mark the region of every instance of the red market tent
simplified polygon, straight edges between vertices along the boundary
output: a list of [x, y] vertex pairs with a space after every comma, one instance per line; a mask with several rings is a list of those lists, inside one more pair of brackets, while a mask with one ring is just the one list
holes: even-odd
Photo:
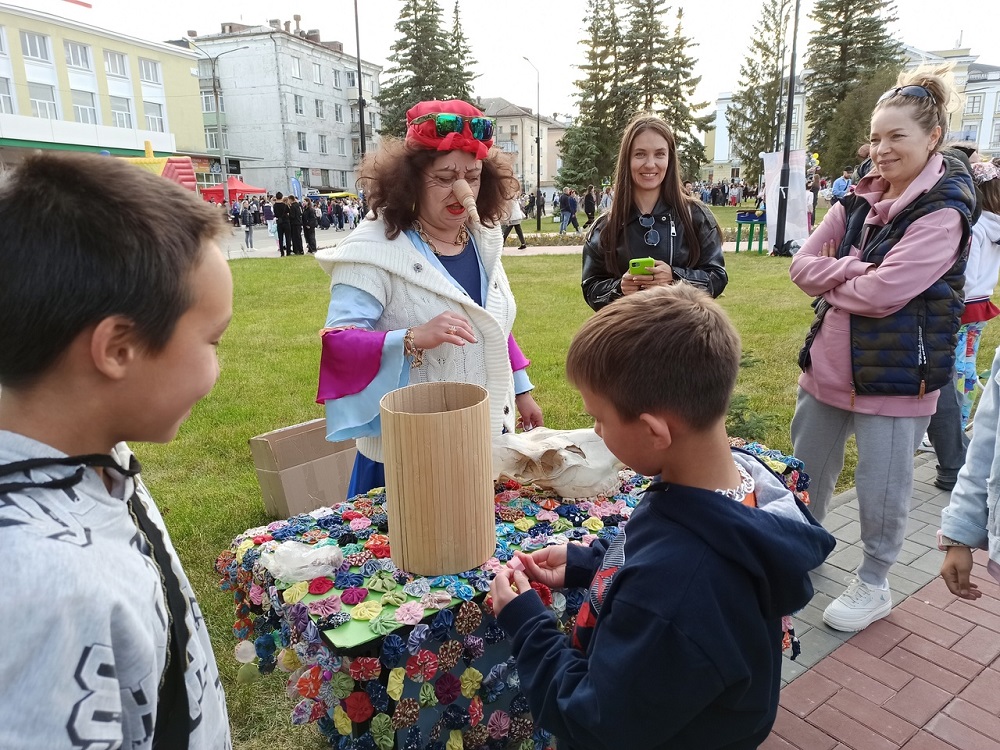
[[[266, 189], [255, 187], [248, 185], [235, 176], [229, 176], [227, 183], [228, 185], [230, 201], [240, 199], [251, 194], [266, 194]], [[221, 203], [224, 199], [224, 192], [222, 184], [213, 187], [201, 188], [201, 194], [204, 200], [208, 201], [210, 198], [214, 198], [217, 203]]]

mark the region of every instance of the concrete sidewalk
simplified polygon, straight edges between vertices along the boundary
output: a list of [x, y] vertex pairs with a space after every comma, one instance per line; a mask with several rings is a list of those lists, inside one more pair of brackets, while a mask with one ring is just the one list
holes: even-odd
[[[265, 226], [254, 227], [253, 241], [255, 247], [251, 249], [243, 248], [244, 232], [231, 227], [221, 237], [219, 243], [222, 250], [230, 260], [246, 258], [280, 258], [276, 239], [269, 236]], [[526, 233], [527, 248], [521, 251], [515, 247], [505, 246], [503, 253], [505, 257], [514, 257], [540, 255], [580, 255], [582, 251], [582, 239], [580, 245], [538, 245], [552, 235], [545, 234], [541, 235]], [[327, 230], [316, 229], [317, 248], [334, 247], [351, 233], [348, 229], [339, 232], [331, 228]], [[736, 242], [723, 243], [723, 252], [735, 252]], [[741, 252], [746, 252], [745, 242], [741, 247]]]
[[889, 574], [894, 607], [890, 615], [857, 634], [835, 632], [821, 621], [825, 605], [841, 594], [862, 557], [856, 492], [852, 489], [840, 495], [824, 524], [839, 541], [833, 555], [812, 575], [816, 593], [811, 603], [794, 618], [803, 653], [794, 663], [785, 656], [782, 673], [783, 686], [778, 717], [770, 737], [761, 747], [766, 750], [899, 750], [1000, 750], [1000, 595], [1000, 587], [985, 570], [987, 555], [981, 551], [975, 553], [977, 582], [984, 595], [974, 603], [951, 596], [938, 574], [944, 555], [936, 548], [941, 509], [948, 503], [949, 493], [935, 488], [935, 454], [918, 454], [915, 460], [915, 482], [906, 540], [900, 558]]

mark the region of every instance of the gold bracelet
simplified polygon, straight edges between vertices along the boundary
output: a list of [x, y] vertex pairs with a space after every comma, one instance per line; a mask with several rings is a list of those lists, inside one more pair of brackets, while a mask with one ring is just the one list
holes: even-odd
[[404, 354], [412, 357], [411, 367], [420, 367], [423, 363], [424, 350], [415, 346], [413, 328], [408, 328], [403, 338], [404, 350]]

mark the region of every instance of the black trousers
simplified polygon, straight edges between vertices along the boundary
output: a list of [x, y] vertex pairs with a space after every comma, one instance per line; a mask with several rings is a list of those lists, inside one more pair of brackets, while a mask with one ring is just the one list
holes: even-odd
[[288, 252], [301, 255], [303, 254], [302, 228], [302, 224], [291, 224], [290, 228], [291, 248]]
[[503, 229], [503, 239], [505, 242], [512, 229], [515, 230], [521, 245], [526, 245], [525, 240], [520, 223], [515, 224], [505, 225]]
[[303, 232], [305, 236], [306, 245], [310, 253], [315, 253], [317, 248], [316, 243], [316, 231], [315, 227], [303, 227]]
[[290, 253], [290, 223], [286, 220], [278, 219], [276, 222], [278, 247], [280, 255], [283, 256]]

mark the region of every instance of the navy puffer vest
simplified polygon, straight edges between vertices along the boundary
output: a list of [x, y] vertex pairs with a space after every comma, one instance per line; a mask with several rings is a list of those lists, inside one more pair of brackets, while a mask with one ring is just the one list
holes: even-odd
[[935, 211], [950, 208], [958, 211], [962, 219], [962, 237], [957, 247], [940, 248], [942, 253], [957, 253], [957, 260], [945, 274], [894, 314], [880, 318], [851, 315], [851, 352], [854, 386], [857, 393], [863, 395], [922, 395], [952, 382], [957, 332], [964, 307], [964, 274], [968, 253], [972, 215], [976, 205], [974, 186], [968, 170], [960, 159], [943, 152], [945, 172], [935, 186], [914, 201], [883, 228], [865, 227], [864, 222], [870, 210], [869, 204], [858, 195], [845, 203], [847, 226], [837, 257], [847, 256], [853, 246], [861, 247], [861, 260], [879, 265], [914, 221]]

